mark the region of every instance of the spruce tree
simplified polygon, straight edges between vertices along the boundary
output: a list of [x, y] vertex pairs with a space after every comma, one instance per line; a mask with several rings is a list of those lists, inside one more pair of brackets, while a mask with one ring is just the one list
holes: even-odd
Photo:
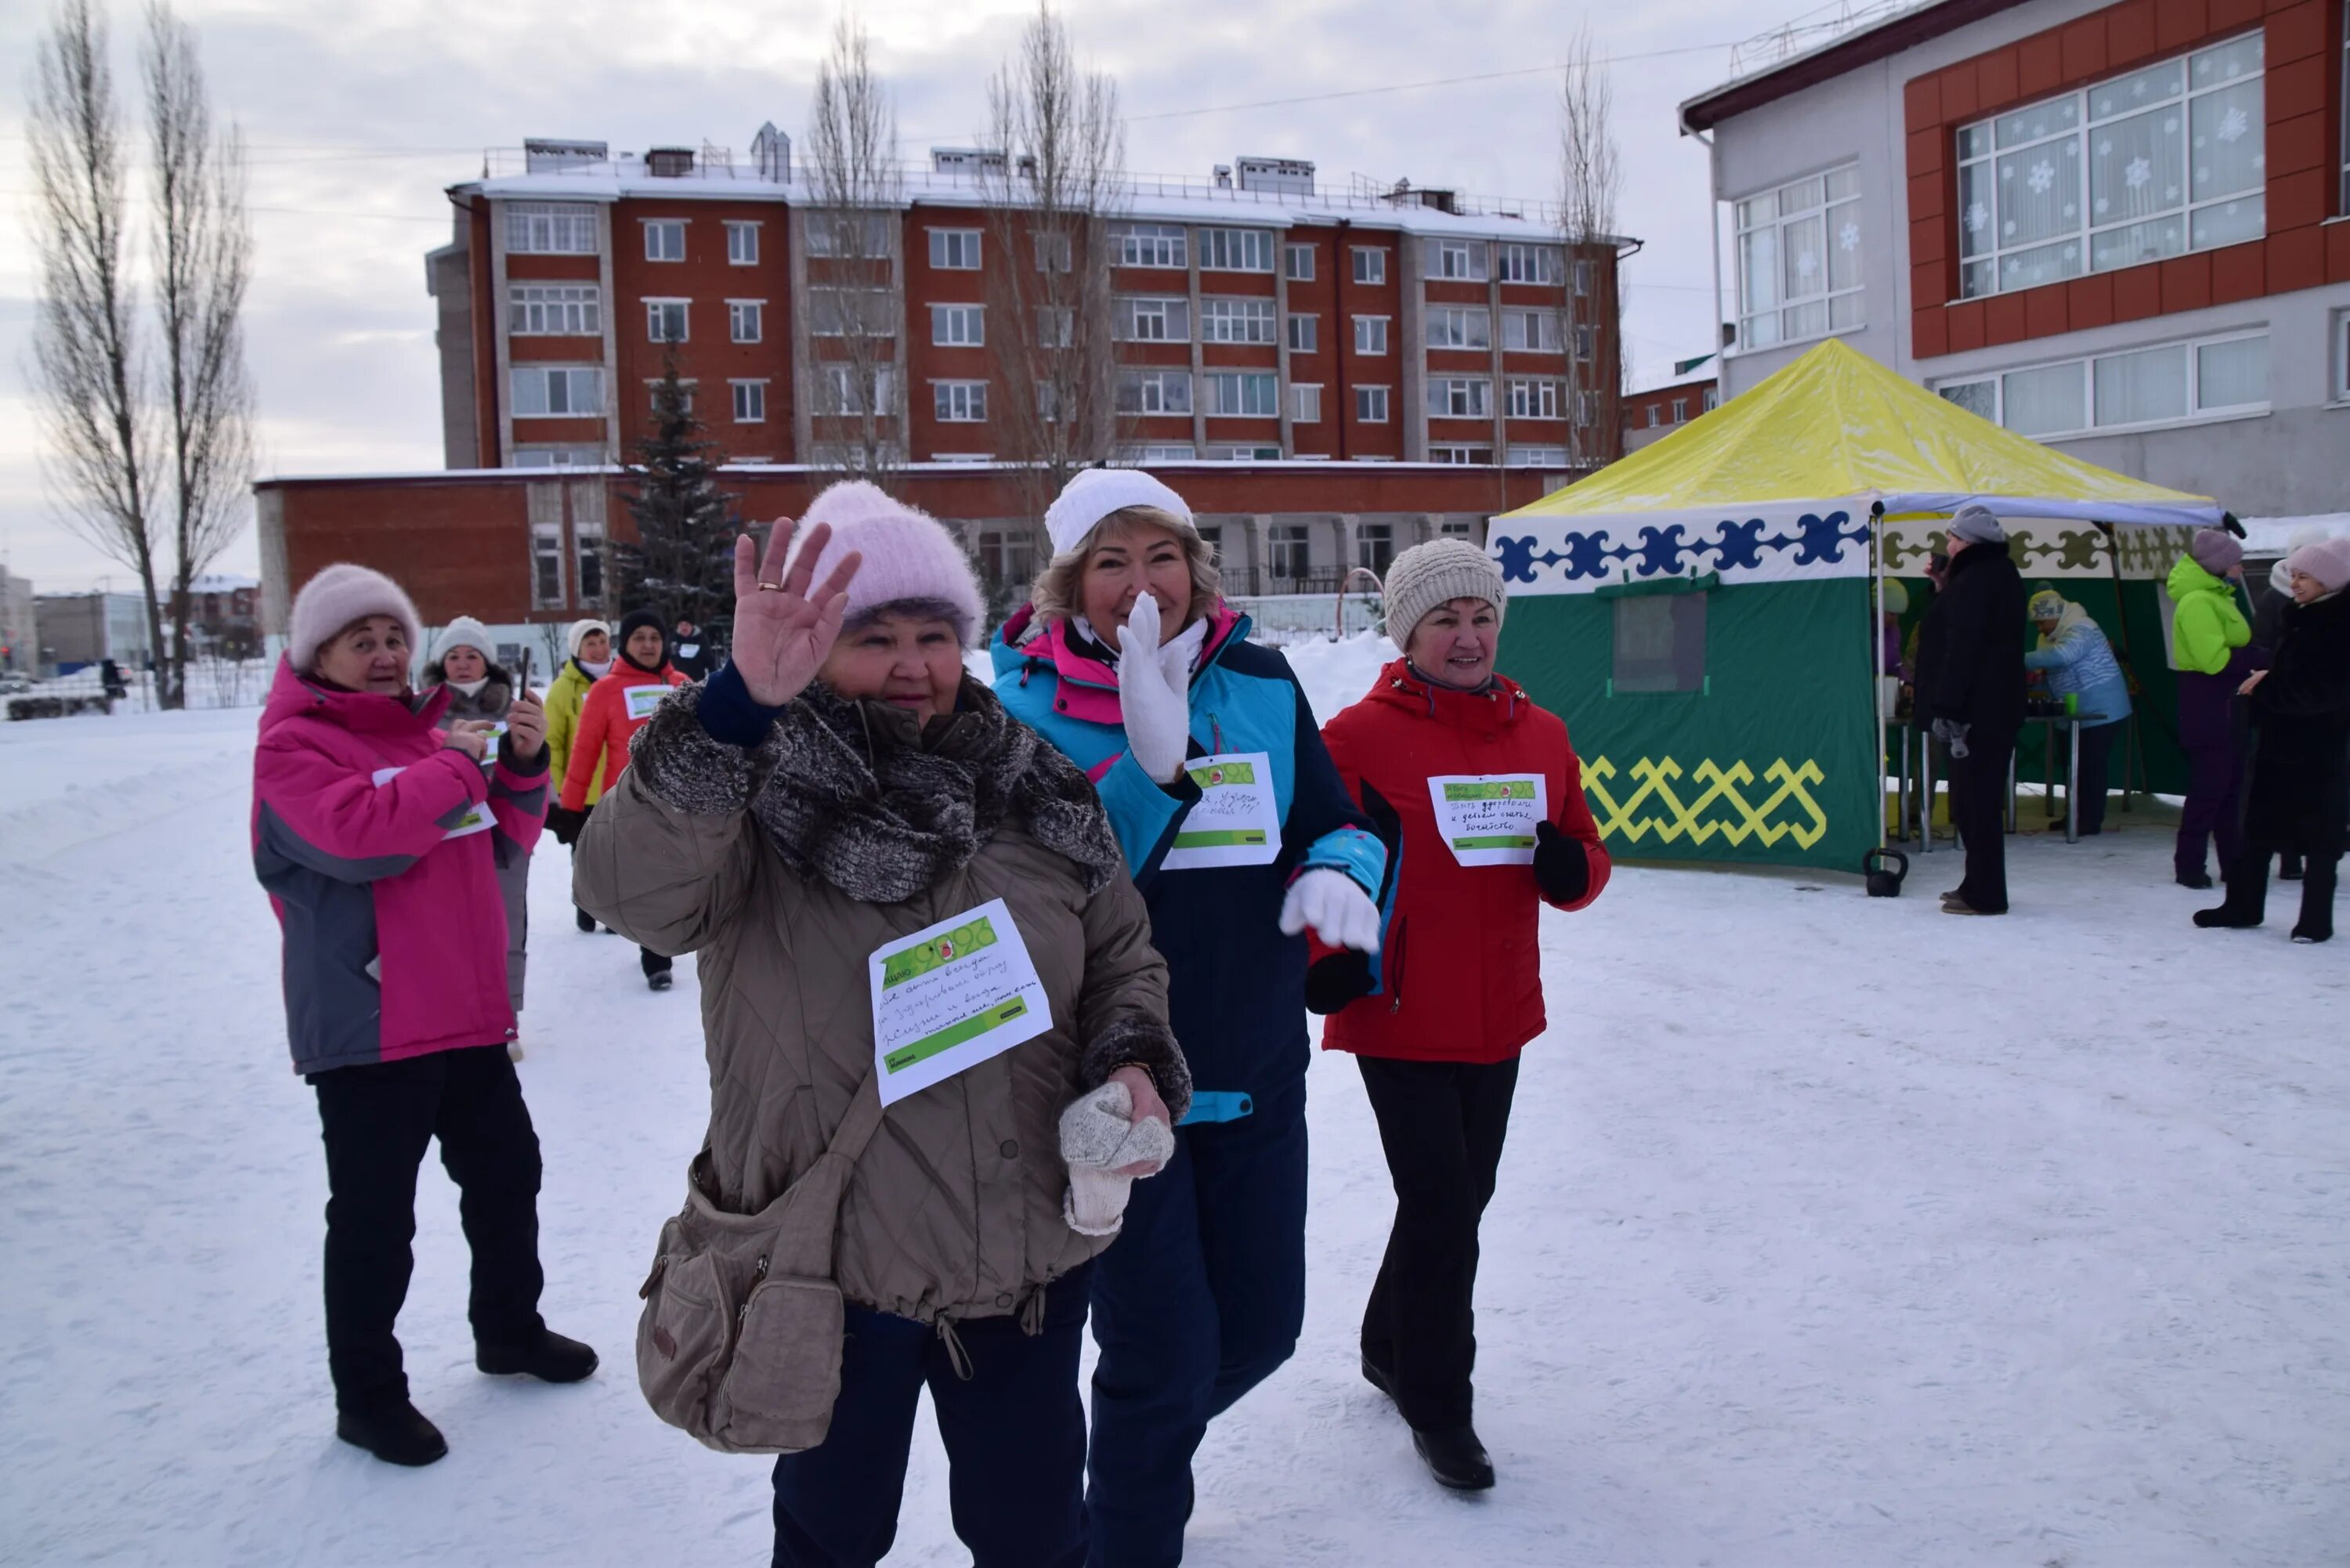
[[654, 429], [637, 447], [637, 461], [628, 468], [633, 485], [624, 497], [636, 526], [638, 540], [615, 548], [617, 602], [621, 612], [650, 607], [674, 627], [681, 618], [695, 622], [704, 641], [720, 648], [730, 642], [733, 605], [733, 543], [741, 527], [733, 512], [739, 496], [723, 493], [717, 485], [718, 451], [693, 411], [672, 358], [653, 390]]

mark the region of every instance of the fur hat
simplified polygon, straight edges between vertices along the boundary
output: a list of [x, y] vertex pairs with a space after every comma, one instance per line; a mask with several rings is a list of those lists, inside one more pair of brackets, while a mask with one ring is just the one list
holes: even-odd
[[1970, 504], [1961, 507], [1953, 516], [1948, 532], [1956, 538], [1971, 543], [2004, 544], [2008, 536], [2001, 520], [1986, 507], [1979, 504]]
[[473, 617], [460, 616], [449, 623], [432, 641], [430, 652], [430, 661], [437, 666], [453, 649], [468, 646], [477, 651], [486, 663], [494, 662], [495, 646], [486, 627]]
[[1506, 592], [1498, 564], [1475, 545], [1458, 537], [1440, 537], [1405, 550], [1391, 562], [1383, 585], [1388, 634], [1400, 645], [1408, 642], [1421, 618], [1452, 598], [1482, 598], [1493, 606], [1497, 628], [1504, 616]]
[[1139, 469], [1108, 467], [1084, 470], [1073, 477], [1045, 512], [1045, 527], [1055, 555], [1065, 555], [1077, 548], [1104, 518], [1127, 507], [1149, 506], [1171, 515], [1186, 530], [1196, 534], [1196, 523], [1188, 504], [1168, 485]]
[[845, 628], [866, 619], [892, 605], [911, 602], [942, 607], [967, 647], [983, 617], [983, 599], [968, 557], [956, 537], [935, 517], [894, 499], [869, 482], [849, 481], [832, 484], [816, 497], [801, 519], [785, 568], [788, 573], [814, 524], [830, 524], [833, 533], [810, 577], [811, 588], [821, 584], [846, 553], [859, 552], [863, 559], [847, 589], [849, 601]]
[[2189, 555], [2200, 566], [2214, 576], [2223, 577], [2241, 565], [2242, 544], [2233, 536], [2219, 529], [2200, 529], [2196, 532], [2190, 543]]
[[2286, 563], [2290, 571], [2315, 578], [2328, 595], [2338, 593], [2350, 587], [2350, 536], [2325, 540], [2303, 545], [2293, 552]]
[[612, 630], [608, 623], [600, 619], [590, 618], [574, 621], [565, 633], [565, 644], [567, 657], [578, 659], [585, 637], [596, 632], [602, 632], [609, 639]]
[[319, 649], [356, 621], [380, 614], [400, 622], [411, 650], [421, 646], [421, 620], [411, 599], [396, 583], [380, 572], [350, 563], [337, 563], [321, 569], [297, 593], [290, 613], [287, 654], [295, 671], [312, 674]]

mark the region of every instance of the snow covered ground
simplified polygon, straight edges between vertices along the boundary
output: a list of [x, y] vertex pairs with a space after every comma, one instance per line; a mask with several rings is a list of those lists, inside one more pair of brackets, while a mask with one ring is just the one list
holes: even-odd
[[[1851, 879], [1627, 868], [1594, 910], [1544, 925], [1552, 1031], [1530, 1050], [1484, 1251], [1479, 1418], [1503, 1479], [1476, 1501], [1440, 1494], [1417, 1467], [1401, 1425], [1355, 1374], [1354, 1327], [1390, 1211], [1379, 1147], [1351, 1064], [1316, 1061], [1309, 1323], [1295, 1361], [1214, 1428], [1204, 1449], [1190, 1562], [1210, 1568], [1477, 1563], [1825, 1568], [2340, 1563], [2350, 1552], [2350, 951], [2291, 946], [2282, 931], [2196, 932], [2160, 834], [2123, 832], [2089, 844], [2016, 842], [2012, 918], [1957, 921], [1935, 911], [1955, 860], [1925, 860], [1903, 900], [1868, 901]], [[551, 1565], [764, 1562], [770, 1536], [764, 1463], [710, 1454], [644, 1409], [629, 1366], [637, 1287], [702, 1128], [706, 1099], [691, 961], [671, 995], [650, 995], [620, 940], [569, 928], [563, 851], [539, 856], [525, 1080], [548, 1160], [543, 1214], [550, 1318], [605, 1354], [592, 1384], [558, 1390], [477, 1377], [463, 1320], [465, 1253], [447, 1179], [422, 1178], [417, 1274], [402, 1327], [419, 1405], [447, 1431], [452, 1458], [423, 1472], [395, 1471], [333, 1441], [317, 1300], [323, 1174], [311, 1096], [285, 1066], [274, 927], [244, 851], [251, 711], [0, 725], [0, 1561], [25, 1563]], [[892, 1565], [966, 1563], [948, 1529], [942, 1455], [924, 1433]], [[1291, 650], [1319, 705], [1359, 695], [1379, 651], [1365, 642]]]

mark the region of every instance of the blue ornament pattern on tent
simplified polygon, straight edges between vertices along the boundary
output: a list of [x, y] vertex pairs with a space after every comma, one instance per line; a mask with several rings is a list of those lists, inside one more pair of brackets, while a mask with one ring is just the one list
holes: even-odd
[[1794, 566], [1844, 564], [1846, 545], [1866, 545], [1870, 536], [1866, 524], [1854, 524], [1850, 512], [1840, 509], [1822, 514], [1802, 513], [1793, 534], [1776, 532], [1764, 536], [1765, 519], [1722, 519], [1714, 540], [1688, 540], [1685, 524], [1640, 527], [1638, 546], [1616, 545], [1608, 531], [1568, 532], [1547, 543], [1534, 535], [1500, 535], [1492, 543], [1505, 583], [1535, 584], [1545, 568], [1560, 568], [1557, 576], [1566, 582], [1606, 579], [1616, 562], [1636, 562], [1633, 571], [1642, 579], [1708, 569], [1722, 572], [1766, 570], [1765, 551], [1780, 556], [1794, 552], [1785, 564]]

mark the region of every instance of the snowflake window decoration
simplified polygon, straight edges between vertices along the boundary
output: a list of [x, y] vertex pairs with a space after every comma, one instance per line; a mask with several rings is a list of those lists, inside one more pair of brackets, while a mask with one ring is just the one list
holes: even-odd
[[2016, 232], [2017, 225], [2015, 221], [2011, 219], [2005, 222], [2002, 226], [2003, 234], [2012, 237]]
[[2126, 167], [2125, 175], [2126, 183], [2134, 191], [2149, 183], [2154, 174], [2149, 159], [2141, 156], [2131, 161]]
[[2106, 157], [2110, 155], [2112, 151], [2112, 142], [2110, 138], [2101, 139], [2096, 148], [2096, 152], [2099, 157]]
[[2055, 177], [2055, 171], [2052, 163], [2044, 160], [2033, 166], [2028, 182], [2035, 194], [2044, 194], [2053, 186]]
[[2250, 129], [2248, 117], [2240, 106], [2232, 106], [2224, 115], [2217, 133], [2222, 141], [2231, 144], [2242, 138]]
[[1861, 234], [1856, 223], [1847, 221], [1839, 231], [1838, 241], [1841, 249], [1846, 253], [1856, 252], [1860, 244]]
[[2096, 214], [2103, 215], [2108, 212], [2110, 203], [2106, 198], [2098, 198], [2094, 204], [2094, 209]]
[[1970, 232], [1979, 234], [1987, 226], [1990, 220], [1989, 211], [1983, 202], [1977, 201], [1970, 205], [1966, 214], [1966, 221]]
[[1795, 265], [1795, 269], [1799, 276], [1806, 280], [1810, 279], [1817, 270], [1817, 259], [1813, 253], [1806, 251], [1797, 256]]

